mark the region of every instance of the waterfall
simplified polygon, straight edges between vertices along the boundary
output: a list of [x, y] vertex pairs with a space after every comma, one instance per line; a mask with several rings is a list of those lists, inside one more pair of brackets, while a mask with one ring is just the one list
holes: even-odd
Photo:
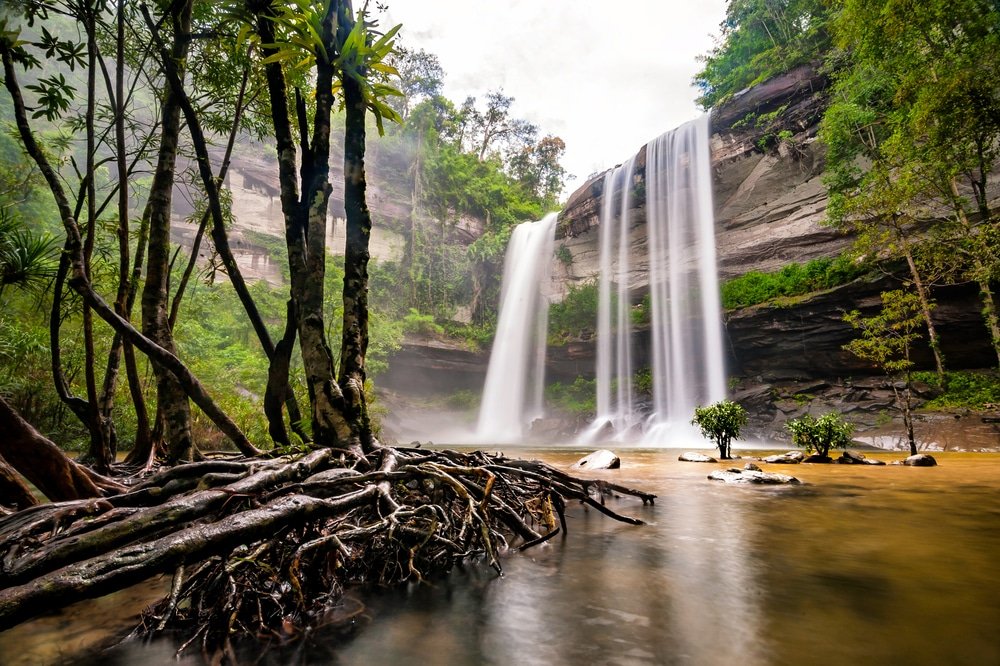
[[652, 401], [651, 412], [645, 419], [639, 412], [633, 387], [632, 328], [629, 284], [632, 249], [629, 235], [638, 201], [635, 157], [605, 176], [601, 214], [597, 366], [597, 416], [591, 427], [580, 436], [584, 442], [598, 439], [633, 440], [640, 423], [643, 427], [642, 442], [663, 445], [696, 435], [689, 423], [695, 407], [725, 398], [720, 299], [716, 266], [709, 140], [709, 119], [707, 115], [663, 135], [647, 144], [644, 186], [650, 301]]
[[551, 213], [541, 220], [518, 225], [512, 233], [505, 256], [499, 315], [484, 388], [475, 438], [481, 442], [504, 443], [519, 441], [525, 434], [525, 427], [543, 414], [544, 369], [547, 337], [549, 301], [548, 293], [557, 213]]

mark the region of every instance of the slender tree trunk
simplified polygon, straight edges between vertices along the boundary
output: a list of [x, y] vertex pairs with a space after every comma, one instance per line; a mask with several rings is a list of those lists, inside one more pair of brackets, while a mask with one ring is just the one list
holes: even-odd
[[921, 274], [917, 266], [912, 253], [908, 244], [904, 242], [904, 252], [920, 305], [921, 313], [927, 327], [929, 344], [935, 360], [936, 372], [938, 376], [940, 385], [944, 387], [945, 375], [944, 357], [941, 350], [940, 339], [936, 330], [932, 314], [932, 306], [927, 289], [923, 282]]
[[[87, 35], [88, 68], [87, 73], [86, 136], [86, 167], [85, 171], [87, 208], [86, 236], [84, 246], [84, 266], [89, 279], [97, 229], [97, 198], [95, 158], [96, 152], [95, 118], [96, 112], [96, 79], [98, 64], [98, 55], [96, 37], [96, 20], [93, 9], [88, 7], [85, 11], [85, 28]], [[85, 303], [83, 307], [83, 324], [85, 359], [85, 379], [90, 416], [91, 441], [87, 457], [92, 461], [96, 469], [103, 473], [107, 473], [114, 458], [112, 427], [110, 418], [105, 418], [102, 406], [102, 393], [98, 394], [96, 373], [97, 365], [93, 326], [93, 314], [90, 306]]]
[[[162, 128], [158, 159], [147, 203], [150, 223], [146, 278], [141, 303], [143, 333], [158, 345], [172, 354], [176, 353], [168, 322], [168, 289], [170, 258], [170, 218], [172, 210], [172, 193], [180, 129], [180, 106], [175, 92], [168, 88], [161, 104]], [[158, 404], [163, 411], [168, 460], [173, 462], [193, 459], [199, 455], [191, 434], [191, 413], [187, 398], [174, 376], [165, 368], [156, 366]], [[170, 56], [176, 62], [182, 62], [187, 54], [193, 0], [186, 0], [172, 5], [173, 45]]]
[[368, 281], [369, 241], [372, 223], [366, 201], [365, 154], [365, 123], [366, 107], [360, 83], [346, 75], [343, 82], [346, 116], [344, 165], [345, 183], [346, 238], [343, 298], [344, 307], [342, 341], [338, 382], [344, 392], [349, 411], [349, 419], [355, 428], [355, 435], [366, 449], [373, 443], [365, 393], [366, 372], [365, 363], [369, 339], [368, 326]]

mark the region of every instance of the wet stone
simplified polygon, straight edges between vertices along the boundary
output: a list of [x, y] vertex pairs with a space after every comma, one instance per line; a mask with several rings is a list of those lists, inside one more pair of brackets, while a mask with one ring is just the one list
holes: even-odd
[[621, 465], [620, 459], [616, 454], [609, 450], [599, 450], [589, 454], [572, 465], [573, 469], [619, 469]]
[[862, 454], [850, 451], [844, 451], [836, 461], [839, 464], [879, 465], [885, 465], [884, 461], [877, 460], [868, 458]]
[[789, 475], [737, 468], [729, 468], [731, 469], [714, 471], [708, 475], [708, 479], [720, 481], [731, 484], [785, 485], [792, 485], [801, 483], [798, 479]]
[[903, 464], [908, 466], [925, 467], [937, 466], [936, 460], [930, 454], [917, 454], [907, 457], [903, 462]]
[[714, 463], [718, 462], [716, 459], [708, 455], [696, 452], [685, 452], [678, 456], [678, 461], [702, 463]]
[[763, 462], [774, 464], [797, 464], [802, 462], [804, 458], [804, 454], [800, 451], [789, 451], [785, 453], [764, 457]]

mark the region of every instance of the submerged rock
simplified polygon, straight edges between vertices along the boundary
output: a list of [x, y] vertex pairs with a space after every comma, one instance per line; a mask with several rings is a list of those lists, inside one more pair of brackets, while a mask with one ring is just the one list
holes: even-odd
[[785, 453], [764, 457], [763, 462], [775, 464], [797, 464], [802, 462], [804, 458], [804, 454], [800, 451], [789, 451]]
[[708, 455], [696, 452], [684, 452], [678, 456], [678, 461], [704, 463], [714, 463], [718, 462], [716, 459]]
[[773, 485], [800, 484], [799, 480], [793, 476], [776, 473], [770, 473], [752, 469], [729, 468], [731, 469], [714, 471], [708, 475], [708, 479], [734, 484], [758, 484]]
[[749, 462], [745, 464], [743, 469], [747, 471], [757, 471], [759, 472], [763, 470], [756, 464], [752, 462]]
[[907, 457], [903, 462], [903, 464], [908, 466], [927, 467], [936, 466], [937, 464], [935, 459], [930, 454], [917, 454]]
[[813, 454], [803, 458], [801, 462], [805, 463], [828, 464], [834, 461], [828, 456], [824, 456], [816, 454]]
[[582, 458], [571, 466], [575, 469], [619, 469], [621, 465], [620, 459], [616, 454], [609, 450], [599, 450], [589, 454]]
[[836, 461], [839, 464], [850, 464], [873, 465], [885, 465], [885, 461], [870, 459], [859, 453], [848, 451], [844, 451]]

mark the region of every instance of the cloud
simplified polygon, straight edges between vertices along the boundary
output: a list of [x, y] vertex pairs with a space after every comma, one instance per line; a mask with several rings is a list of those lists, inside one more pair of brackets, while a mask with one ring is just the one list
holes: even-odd
[[567, 187], [567, 195], [592, 172], [619, 164], [652, 138], [700, 114], [694, 102], [698, 94], [691, 82], [699, 67], [696, 57], [710, 50], [725, 12], [725, 0], [704, 0], [684, 3], [667, 0], [621, 0], [613, 4], [589, 0], [512, 0], [506, 3], [451, 0], [387, 0], [389, 7], [386, 18], [391, 24], [402, 23], [404, 44], [437, 54], [445, 71], [445, 94], [456, 101], [500, 87], [516, 98], [512, 112], [538, 125], [542, 134], [559, 134], [568, 145], [563, 165], [576, 177]]

